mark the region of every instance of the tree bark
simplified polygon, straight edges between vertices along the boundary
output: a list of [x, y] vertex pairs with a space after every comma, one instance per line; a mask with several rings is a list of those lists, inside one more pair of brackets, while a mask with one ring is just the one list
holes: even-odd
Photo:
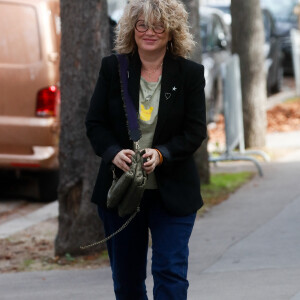
[[242, 90], [245, 143], [246, 147], [260, 147], [265, 145], [266, 125], [266, 76], [264, 70], [264, 52], [263, 48], [264, 42], [264, 34], [262, 16], [259, 0], [249, 0], [247, 1], [231, 0], [232, 27], [232, 52], [236, 53], [240, 56], [241, 78]]
[[79, 249], [80, 245], [85, 245], [103, 237], [102, 225], [98, 217], [96, 206], [90, 202], [91, 195], [100, 161], [93, 152], [85, 133], [85, 126], [84, 122], [90, 100], [97, 78], [102, 57], [110, 53], [109, 38], [109, 24], [107, 14], [107, 5], [105, 0], [91, 0], [87, 1], [81, 0], [61, 0], [61, 22], [62, 28], [60, 73], [61, 79], [61, 126], [59, 159], [60, 163], [60, 182], [58, 191], [59, 205], [59, 228], [55, 243], [55, 249], [56, 255], [63, 255], [67, 253], [75, 255], [98, 251], [97, 247], [83, 251]]
[[[201, 43], [200, 36], [200, 27], [199, 4], [199, 0], [183, 0], [189, 13], [189, 21], [191, 28], [191, 32], [193, 35], [197, 44], [191, 58], [196, 62], [201, 63], [202, 59]], [[210, 179], [210, 173], [208, 157], [208, 151], [207, 149], [208, 139], [206, 139], [201, 146], [194, 155], [195, 160], [198, 170], [200, 177], [202, 183], [209, 183]]]

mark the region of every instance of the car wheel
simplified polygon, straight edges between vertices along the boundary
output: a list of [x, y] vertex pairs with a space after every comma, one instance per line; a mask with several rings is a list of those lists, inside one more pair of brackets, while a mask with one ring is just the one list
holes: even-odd
[[42, 202], [48, 202], [52, 201], [57, 200], [57, 191], [59, 180], [59, 172], [57, 171], [43, 171], [45, 172], [40, 172], [38, 175], [39, 197]]
[[284, 67], [280, 66], [277, 71], [277, 75], [275, 84], [272, 87], [271, 92], [273, 93], [277, 93], [281, 91], [282, 90], [283, 76], [284, 73], [283, 68]]

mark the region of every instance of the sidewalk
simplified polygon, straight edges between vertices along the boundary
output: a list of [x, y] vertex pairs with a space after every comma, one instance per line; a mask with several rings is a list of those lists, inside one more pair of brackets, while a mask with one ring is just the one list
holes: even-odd
[[[256, 177], [234, 194], [226, 201], [215, 207], [196, 222], [190, 245], [189, 300], [270, 300], [300, 300], [300, 187], [299, 183], [300, 165], [300, 147], [278, 161], [263, 164], [264, 178]], [[78, 300], [83, 298], [92, 299], [110, 300], [114, 299], [112, 288], [110, 268], [103, 268], [98, 270], [58, 271], [39, 272], [8, 274], [0, 274], [0, 280], [1, 300], [11, 299], [15, 300], [66, 299]], [[153, 285], [149, 270], [147, 282], [149, 299], [153, 299], [151, 289]], [[151, 261], [151, 253], [149, 253], [149, 264]]]
[[[299, 183], [300, 163], [300, 149], [278, 162], [264, 165], [264, 172], [265, 176], [261, 179], [257, 177], [251, 182], [231, 196], [229, 200], [214, 208], [211, 212], [198, 222], [191, 245], [192, 251], [190, 260], [191, 264], [191, 280], [190, 299], [209, 299], [213, 300], [242, 299], [270, 299], [275, 300], [300, 299], [300, 191]], [[202, 297], [197, 298], [197, 292]], [[198, 257], [201, 252], [202, 260]]]

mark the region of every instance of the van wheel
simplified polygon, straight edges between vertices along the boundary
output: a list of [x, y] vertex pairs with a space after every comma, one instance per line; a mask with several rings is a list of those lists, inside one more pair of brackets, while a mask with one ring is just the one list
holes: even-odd
[[41, 202], [50, 202], [56, 200], [57, 200], [58, 194], [57, 196], [57, 191], [59, 180], [59, 171], [46, 171], [38, 173], [39, 197]]

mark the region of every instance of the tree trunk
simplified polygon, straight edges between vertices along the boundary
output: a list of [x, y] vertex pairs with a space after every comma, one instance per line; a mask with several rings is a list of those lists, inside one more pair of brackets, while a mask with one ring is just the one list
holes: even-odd
[[266, 76], [264, 70], [264, 52], [263, 48], [264, 42], [264, 34], [262, 16], [259, 0], [249, 0], [247, 1], [233, 0], [231, 2], [232, 26], [232, 52], [237, 53], [240, 57], [243, 106], [244, 131], [245, 135], [245, 143], [246, 147], [260, 147], [265, 145], [266, 125]]
[[[196, 47], [193, 53], [192, 59], [200, 64], [202, 60], [201, 55], [201, 48], [200, 31], [199, 0], [183, 0], [189, 13], [189, 21], [191, 28], [191, 32], [194, 36], [197, 43]], [[197, 166], [200, 177], [202, 183], [209, 183], [210, 179], [210, 174], [208, 158], [208, 153], [207, 149], [208, 139], [206, 139], [201, 146], [196, 152], [194, 156]]]
[[68, 253], [75, 255], [100, 250], [96, 247], [85, 251], [79, 249], [80, 245], [85, 245], [103, 237], [103, 229], [97, 214], [96, 206], [90, 202], [91, 195], [100, 161], [93, 152], [85, 133], [85, 126], [84, 122], [90, 100], [97, 78], [102, 57], [110, 53], [109, 40], [109, 26], [106, 1], [100, 0], [79, 1], [61, 0], [61, 21], [62, 29], [60, 74], [61, 78], [61, 120], [60, 151], [59, 157], [60, 163], [60, 182], [58, 191], [59, 205], [59, 228], [55, 243], [55, 249], [56, 255], [63, 255]]

